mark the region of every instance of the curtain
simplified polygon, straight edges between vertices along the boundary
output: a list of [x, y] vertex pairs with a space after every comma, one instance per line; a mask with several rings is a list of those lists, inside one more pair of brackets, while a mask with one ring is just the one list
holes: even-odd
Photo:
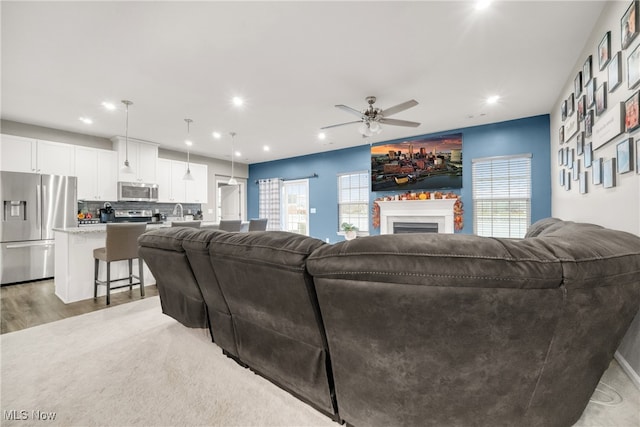
[[259, 180], [259, 218], [268, 218], [267, 227], [267, 231], [276, 231], [281, 229], [281, 202], [282, 178], [272, 178]]

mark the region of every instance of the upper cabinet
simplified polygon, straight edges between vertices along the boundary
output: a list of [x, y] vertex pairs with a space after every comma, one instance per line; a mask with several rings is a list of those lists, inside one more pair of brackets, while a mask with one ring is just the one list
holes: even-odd
[[77, 191], [78, 200], [112, 201], [117, 200], [117, 153], [114, 151], [98, 149], [86, 147], [75, 146], [75, 171], [78, 178]]
[[62, 175], [71, 176], [75, 175], [74, 154], [74, 149], [72, 145], [47, 141], [8, 135], [1, 135], [0, 144], [0, 170], [6, 171]]
[[207, 165], [190, 163], [189, 167], [194, 178], [193, 182], [182, 180], [187, 170], [187, 163], [181, 161], [165, 159], [158, 159], [158, 172], [159, 198], [158, 202], [173, 203], [207, 203], [207, 191], [208, 187], [207, 182]]
[[[124, 138], [119, 136], [112, 138], [114, 150], [118, 152], [118, 181], [129, 182], [158, 183], [157, 174], [158, 146], [159, 145], [147, 142], [135, 140], [128, 138], [128, 145]], [[127, 158], [133, 173], [126, 173], [121, 170]]]

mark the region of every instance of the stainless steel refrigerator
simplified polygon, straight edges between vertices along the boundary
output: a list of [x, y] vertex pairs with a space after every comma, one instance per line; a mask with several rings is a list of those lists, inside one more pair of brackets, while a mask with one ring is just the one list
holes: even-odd
[[77, 177], [10, 172], [0, 172], [0, 200], [2, 204], [0, 227], [0, 281], [1, 285], [50, 277], [54, 276], [54, 236], [52, 228], [76, 227], [77, 201]]

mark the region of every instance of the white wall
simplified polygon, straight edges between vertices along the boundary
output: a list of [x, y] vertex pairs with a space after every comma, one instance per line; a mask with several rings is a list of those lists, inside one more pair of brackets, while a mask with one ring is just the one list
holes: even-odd
[[[621, 40], [620, 21], [631, 1], [613, 1], [606, 4], [600, 17], [584, 47], [570, 75], [566, 77], [564, 91], [560, 93], [551, 114], [552, 215], [562, 219], [599, 224], [605, 227], [629, 232], [640, 236], [640, 175], [636, 172], [639, 168], [634, 164], [635, 171], [623, 174], [616, 174], [616, 187], [607, 189], [600, 185], [594, 186], [591, 181], [591, 171], [588, 167], [587, 194], [580, 194], [576, 180], [571, 182], [571, 190], [567, 191], [559, 185], [559, 168], [557, 155], [559, 148], [568, 145], [559, 143], [559, 129], [563, 123], [561, 119], [561, 104], [574, 90], [574, 80], [589, 55], [593, 56], [593, 72], [598, 86], [607, 80], [607, 70], [600, 71], [598, 65], [598, 46], [607, 31], [611, 31], [611, 53], [612, 58], [618, 50], [622, 52], [622, 84], [612, 93], [607, 93], [607, 106], [623, 102], [640, 89], [640, 85], [634, 89], [628, 89], [626, 63], [627, 56], [640, 44], [640, 34], [627, 49], [621, 51]], [[624, 360], [636, 373], [631, 375], [637, 383], [640, 378], [640, 312], [625, 337], [618, 351]], [[593, 158], [611, 159], [616, 156], [616, 144], [629, 136], [634, 138], [634, 150], [636, 145], [635, 139], [640, 139], [640, 128], [628, 134], [622, 134], [593, 152]], [[576, 137], [567, 142], [571, 148], [575, 148]], [[584, 131], [584, 123], [580, 123], [580, 131]], [[590, 137], [585, 139], [585, 143], [591, 141]], [[594, 124], [598, 120], [594, 113]], [[585, 157], [578, 156], [583, 161]]]

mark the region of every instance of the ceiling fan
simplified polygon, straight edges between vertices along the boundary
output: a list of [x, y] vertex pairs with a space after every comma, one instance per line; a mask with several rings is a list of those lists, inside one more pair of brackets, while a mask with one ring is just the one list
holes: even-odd
[[359, 120], [352, 121], [323, 127], [320, 129], [327, 129], [355, 123], [362, 123], [358, 130], [364, 138], [381, 132], [381, 128], [380, 124], [384, 124], [397, 126], [418, 127], [421, 123], [410, 121], [387, 118], [390, 116], [415, 106], [419, 103], [413, 99], [383, 110], [372, 105], [376, 102], [376, 96], [367, 96], [366, 100], [369, 106], [362, 112], [342, 104], [334, 106], [347, 112], [358, 116]]

